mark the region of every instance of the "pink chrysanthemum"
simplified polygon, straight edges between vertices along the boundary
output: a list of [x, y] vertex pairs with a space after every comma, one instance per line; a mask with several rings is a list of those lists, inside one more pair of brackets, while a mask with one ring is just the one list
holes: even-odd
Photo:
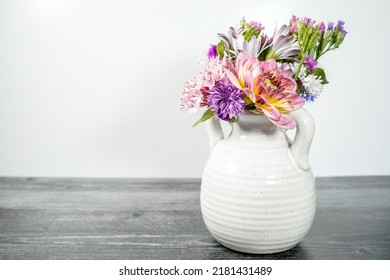
[[215, 83], [221, 80], [225, 77], [224, 69], [233, 69], [233, 65], [231, 61], [225, 59], [221, 60], [217, 57], [213, 57], [206, 61], [202, 72], [192, 80], [187, 81], [184, 86], [184, 90], [181, 100], [180, 110], [185, 111], [187, 110], [191, 113], [195, 113], [198, 109], [203, 107], [207, 105], [207, 98], [210, 89], [214, 87]]
[[207, 105], [206, 100], [206, 93], [204, 88], [202, 88], [202, 80], [197, 77], [192, 80], [189, 80], [185, 82], [183, 94], [181, 98], [180, 110], [183, 111], [187, 110], [191, 113], [195, 113], [198, 109]]
[[200, 76], [201, 81], [202, 79], [202, 86], [206, 87], [210, 89], [215, 85], [215, 82], [221, 80], [225, 75], [224, 70], [224, 66], [227, 65], [225, 60], [221, 60], [217, 57], [213, 57], [211, 58], [205, 62], [204, 69], [201, 73]]

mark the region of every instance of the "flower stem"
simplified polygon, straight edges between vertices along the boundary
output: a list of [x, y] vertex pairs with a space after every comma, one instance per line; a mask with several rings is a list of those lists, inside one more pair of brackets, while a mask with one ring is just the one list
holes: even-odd
[[317, 55], [317, 59], [315, 60], [317, 60], [323, 55], [329, 51], [337, 49], [335, 47], [331, 48], [333, 47], [330, 47], [324, 51], [320, 54]]
[[298, 66], [297, 71], [296, 71], [294, 76], [294, 80], [297, 80], [298, 76], [300, 72], [304, 61], [306, 56], [304, 55], [306, 54], [302, 54], [302, 57]]

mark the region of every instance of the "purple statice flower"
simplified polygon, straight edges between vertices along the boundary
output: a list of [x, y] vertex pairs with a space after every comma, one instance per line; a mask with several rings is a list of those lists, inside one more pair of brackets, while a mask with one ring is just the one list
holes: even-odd
[[[265, 38], [264, 41], [267, 45], [269, 45], [273, 43], [273, 37], [271, 37], [268, 39], [267, 40], [267, 35], [265, 35], [264, 38]], [[262, 44], [263, 42], [263, 37], [262, 39]]]
[[265, 30], [264, 29], [264, 28], [262, 24], [258, 22], [254, 21], [250, 21], [248, 24], [252, 27], [259, 31]]
[[347, 31], [345, 31], [344, 26], [345, 22], [344, 22], [340, 20], [338, 20], [337, 25], [337, 27], [343, 35], [346, 35], [347, 33]]
[[314, 71], [315, 70], [317, 66], [317, 62], [314, 58], [309, 55], [307, 55], [304, 61], [305, 66], [311, 71]]
[[304, 23], [310, 26], [313, 26], [316, 22], [316, 21], [310, 18], [305, 17], [303, 20]]
[[334, 27], [334, 23], [332, 22], [328, 22], [327, 30], [328, 29], [329, 30], [333, 30]]
[[299, 18], [297, 16], [293, 15], [292, 16], [290, 20], [290, 24], [293, 25], [297, 24], [299, 20]]
[[294, 15], [293, 14], [290, 20], [290, 24], [291, 28], [290, 32], [293, 33], [297, 32], [298, 30], [298, 24], [299, 18]]
[[324, 22], [320, 22], [319, 27], [319, 31], [323, 34], [325, 31], [325, 26]]
[[211, 45], [211, 46], [208, 51], [208, 55], [207, 53], [209, 59], [217, 57], [217, 46], [215, 45]]
[[216, 82], [214, 87], [209, 91], [207, 98], [207, 102], [212, 110], [216, 112], [217, 116], [221, 119], [227, 121], [243, 112], [245, 108], [245, 103], [243, 98], [244, 94], [241, 90], [236, 87], [227, 79], [223, 79]]
[[308, 93], [304, 92], [304, 93], [297, 94], [302, 98], [305, 99], [306, 102], [314, 102], [316, 99], [316, 97]]
[[337, 25], [337, 26], [339, 29], [343, 29], [344, 27], [345, 22], [344, 22], [340, 20], [338, 20]]

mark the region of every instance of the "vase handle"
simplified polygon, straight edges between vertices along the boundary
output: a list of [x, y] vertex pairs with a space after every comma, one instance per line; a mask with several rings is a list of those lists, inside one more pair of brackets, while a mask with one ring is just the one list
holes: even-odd
[[220, 120], [218, 117], [214, 116], [205, 122], [206, 128], [208, 134], [209, 142], [209, 151], [211, 152], [217, 143], [224, 138], [224, 137], [221, 125]]
[[288, 114], [295, 120], [297, 124], [297, 128], [296, 135], [293, 142], [290, 147], [291, 152], [294, 159], [296, 163], [302, 170], [307, 171], [310, 167], [308, 157], [310, 148], [313, 138], [315, 129], [315, 125], [312, 116], [303, 108], [297, 110]]

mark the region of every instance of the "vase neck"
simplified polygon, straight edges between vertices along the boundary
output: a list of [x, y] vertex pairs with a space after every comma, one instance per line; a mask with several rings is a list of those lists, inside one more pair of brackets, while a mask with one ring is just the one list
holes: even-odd
[[245, 112], [240, 115], [237, 122], [232, 124], [232, 136], [250, 135], [254, 134], [258, 136], [261, 135], [275, 135], [282, 134], [282, 131], [267, 118], [263, 115], [253, 114], [255, 113], [249, 113]]

